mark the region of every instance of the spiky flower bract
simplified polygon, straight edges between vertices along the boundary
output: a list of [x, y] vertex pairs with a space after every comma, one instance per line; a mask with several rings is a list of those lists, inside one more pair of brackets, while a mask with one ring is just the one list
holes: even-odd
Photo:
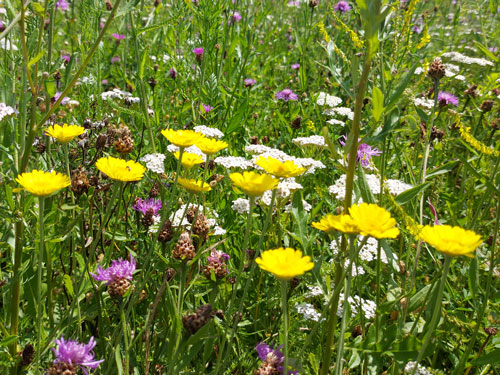
[[[200, 155], [192, 153], [184, 152], [182, 156], [181, 164], [184, 168], [189, 169], [198, 164], [199, 164], [203, 163], [203, 159]], [[174, 153], [175, 158], [179, 160], [180, 156], [180, 151], [178, 151]]]
[[210, 191], [211, 189], [210, 185], [200, 180], [197, 180], [178, 177], [178, 183], [185, 189], [191, 193], [196, 194], [198, 194]]
[[228, 147], [227, 143], [223, 141], [203, 137], [198, 140], [195, 144], [204, 154], [211, 155], [216, 153]]
[[265, 191], [274, 189], [277, 187], [279, 180], [267, 174], [261, 174], [251, 171], [245, 171], [242, 173], [231, 173], [229, 176], [234, 184], [248, 195], [254, 197], [262, 195]]
[[89, 375], [88, 369], [92, 370], [98, 368], [99, 366], [105, 360], [95, 360], [93, 350], [96, 345], [95, 339], [92, 336], [87, 344], [81, 344], [76, 341], [70, 340], [65, 340], [63, 336], [55, 341], [57, 348], [51, 348], [56, 357], [54, 363], [64, 362], [72, 365], [76, 365], [80, 367], [84, 374]]
[[356, 234], [360, 232], [360, 228], [356, 225], [351, 216], [345, 214], [337, 215], [328, 214], [324, 217], [318, 222], [313, 222], [312, 225], [315, 228], [325, 232], [331, 234], [335, 231], [339, 231], [348, 234]]
[[106, 175], [113, 180], [126, 182], [133, 181], [138, 181], [142, 179], [145, 172], [146, 168], [139, 163], [132, 160], [127, 161], [122, 159], [116, 158], [110, 156], [108, 157], [100, 158], [95, 164], [98, 170]]
[[48, 196], [72, 184], [68, 176], [55, 171], [47, 172], [36, 170], [33, 171], [19, 175], [16, 180], [23, 188], [32, 194], [39, 197]]
[[262, 253], [260, 257], [255, 260], [260, 268], [273, 274], [277, 278], [284, 281], [289, 280], [297, 276], [302, 275], [313, 268], [314, 264], [309, 256], [302, 256], [302, 251], [289, 248], [279, 248], [277, 249], [267, 250]]
[[360, 229], [360, 234], [367, 236], [371, 236], [379, 239], [384, 238], [396, 238], [399, 234], [399, 229], [395, 227], [396, 223], [395, 219], [391, 217], [391, 214], [383, 208], [375, 204], [363, 203], [359, 205], [354, 205], [348, 210], [354, 224]]
[[177, 146], [181, 148], [185, 148], [193, 145], [204, 136], [192, 130], [180, 130], [166, 129], [161, 131], [161, 133], [168, 141]]
[[256, 162], [256, 164], [264, 169], [268, 173], [281, 178], [286, 178], [295, 177], [304, 173], [307, 169], [299, 166], [289, 159], [284, 162], [270, 156], [266, 158], [261, 156]]
[[481, 237], [473, 231], [464, 229], [458, 226], [438, 225], [431, 226], [425, 225], [418, 235], [419, 239], [426, 242], [432, 246], [438, 251], [449, 256], [457, 256], [464, 255], [470, 257], [474, 257], [473, 253], [482, 242]]
[[63, 126], [56, 124], [52, 126], [45, 130], [46, 134], [54, 138], [59, 142], [63, 143], [67, 143], [71, 141], [76, 137], [84, 133], [85, 132], [85, 128], [81, 126], [64, 124], [62, 125]]

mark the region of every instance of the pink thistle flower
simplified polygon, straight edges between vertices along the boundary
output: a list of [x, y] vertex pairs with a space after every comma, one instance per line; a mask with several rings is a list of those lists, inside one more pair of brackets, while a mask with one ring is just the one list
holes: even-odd
[[458, 106], [459, 101], [457, 97], [449, 92], [441, 91], [438, 95], [438, 101], [440, 106], [444, 106], [449, 105]]
[[121, 59], [119, 56], [113, 56], [111, 59], [111, 63], [120, 63]]
[[251, 78], [247, 78], [243, 80], [244, 84], [244, 87], [251, 87], [256, 84], [256, 80]]
[[132, 276], [136, 268], [136, 260], [130, 254], [129, 260], [117, 259], [119, 260], [113, 260], [111, 266], [105, 269], [99, 266], [97, 267], [96, 274], [90, 273], [94, 280], [99, 281], [106, 281], [108, 285], [117, 280], [126, 279], [130, 281], [132, 280]]
[[291, 67], [292, 70], [296, 70], [300, 69], [300, 64], [298, 63], [294, 64], [292, 64]]
[[95, 360], [93, 350], [96, 345], [94, 338], [92, 336], [87, 344], [81, 344], [76, 341], [70, 340], [65, 340], [62, 335], [61, 338], [55, 341], [57, 348], [51, 348], [56, 357], [54, 363], [64, 362], [73, 365], [78, 365], [85, 375], [89, 374], [87, 370], [90, 369], [92, 370], [98, 368], [99, 366], [105, 360]]
[[351, 10], [351, 7], [347, 1], [340, 1], [335, 5], [334, 10], [343, 13], [347, 12]]
[[56, 5], [56, 9], [58, 9], [62, 11], [63, 12], [67, 12], [65, 11], [69, 10], [69, 3], [65, 0], [57, 0]]
[[123, 40], [125, 39], [125, 35], [116, 33], [113, 33], [112, 36], [114, 38], [118, 41]]
[[207, 114], [213, 110], [214, 108], [212, 106], [204, 104], [202, 104], [202, 107], [205, 113]]
[[142, 214], [146, 214], [146, 212], [150, 209], [154, 210], [153, 211], [153, 215], [156, 215], [161, 208], [162, 208], [162, 204], [161, 200], [152, 198], [145, 200], [139, 198], [136, 202], [132, 208], [137, 211], [141, 212]]
[[290, 89], [287, 88], [275, 94], [276, 99], [280, 100], [284, 100], [286, 102], [290, 101], [289, 100], [293, 101], [297, 101], [298, 100], [298, 96]]

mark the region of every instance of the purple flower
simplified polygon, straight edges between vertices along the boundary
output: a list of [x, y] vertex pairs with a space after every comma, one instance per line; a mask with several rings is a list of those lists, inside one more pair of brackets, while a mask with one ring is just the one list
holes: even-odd
[[[284, 354], [280, 350], [282, 347], [282, 345], [275, 349], [262, 342], [255, 347], [258, 354], [259, 358], [263, 363], [261, 366], [263, 365], [266, 370], [270, 367], [278, 371], [281, 375], [283, 372]], [[298, 375], [298, 372], [289, 370], [288, 374]]]
[[292, 70], [296, 70], [300, 69], [300, 64], [298, 63], [294, 64], [292, 64], [291, 67]]
[[88, 369], [96, 369], [105, 360], [95, 360], [93, 350], [96, 345], [96, 342], [92, 336], [87, 344], [81, 344], [76, 341], [70, 340], [65, 340], [62, 335], [61, 338], [55, 341], [57, 348], [51, 348], [56, 357], [54, 363], [64, 362], [73, 365], [79, 366], [85, 375], [88, 375]]
[[60, 9], [63, 12], [67, 12], [65, 11], [69, 10], [69, 3], [65, 0], [57, 0], [56, 5], [56, 9]]
[[61, 56], [63, 60], [66, 63], [64, 64], [68, 64], [70, 60], [70, 55], [66, 54], [64, 54]]
[[118, 56], [113, 56], [111, 59], [111, 63], [119, 63], [121, 60], [122, 59]]
[[289, 100], [293, 101], [297, 101], [298, 100], [298, 96], [290, 89], [287, 88], [275, 94], [276, 99], [280, 100], [284, 100], [286, 102], [290, 101]]
[[414, 25], [412, 29], [415, 33], [420, 34], [422, 32], [422, 28], [418, 25]]
[[210, 263], [225, 263], [225, 261], [229, 260], [230, 256], [224, 252], [213, 249], [210, 254], [207, 258], [207, 261]]
[[176, 79], [177, 78], [177, 74], [176, 70], [172, 67], [169, 72], [169, 74], [172, 79]]
[[146, 214], [146, 212], [150, 209], [154, 210], [153, 211], [153, 215], [156, 215], [161, 208], [162, 208], [162, 204], [161, 200], [152, 198], [145, 200], [139, 198], [136, 202], [132, 208], [137, 211], [141, 212], [142, 214]]
[[241, 14], [237, 11], [232, 11], [231, 14], [231, 18], [230, 23], [235, 23], [239, 22], [242, 18]]
[[351, 10], [351, 7], [347, 1], [340, 1], [335, 5], [334, 10], [336, 11], [340, 11], [342, 14]]
[[99, 266], [97, 267], [96, 274], [90, 273], [94, 280], [99, 281], [106, 281], [108, 285], [116, 280], [126, 279], [130, 281], [132, 280], [132, 275], [136, 268], [136, 260], [130, 255], [129, 260], [124, 260], [120, 259], [112, 261], [112, 265], [105, 269]]
[[292, 0], [287, 3], [287, 6], [292, 7], [296, 7], [300, 8], [300, 1], [298, 0]]
[[107, 79], [103, 79], [101, 82], [102, 85], [107, 85], [108, 84], [108, 80]]
[[[357, 152], [356, 161], [361, 163], [362, 167], [366, 167], [370, 166], [372, 157], [377, 156], [382, 153], [375, 147], [373, 148], [369, 145], [365, 143], [360, 143], [362, 144], [358, 144], [358, 148]], [[339, 141], [342, 146], [346, 146], [347, 136], [342, 136]], [[358, 143], [360, 140], [358, 138]]]
[[202, 104], [203, 109], [206, 114], [207, 114], [214, 109], [212, 106], [204, 104]]
[[247, 78], [245, 79], [244, 80], [244, 87], [251, 87], [256, 84], [256, 80], [251, 78]]
[[452, 94], [448, 92], [441, 91], [438, 95], [438, 101], [440, 106], [444, 106], [449, 105], [458, 106], [459, 101], [457, 97]]
[[114, 38], [118, 41], [123, 40], [125, 39], [125, 35], [121, 34], [113, 33], [112, 36]]
[[[59, 100], [59, 99], [62, 93], [62, 92], [57, 91], [52, 99], [54, 102], [58, 102], [56, 101]], [[62, 105], [66, 105], [70, 100], [70, 98], [68, 97], [64, 97], [61, 102]]]

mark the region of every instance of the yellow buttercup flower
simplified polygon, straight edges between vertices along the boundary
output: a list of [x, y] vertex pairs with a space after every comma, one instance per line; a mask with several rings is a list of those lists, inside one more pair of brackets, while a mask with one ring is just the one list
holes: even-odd
[[418, 235], [418, 238], [426, 242], [442, 253], [451, 256], [457, 256], [464, 255], [470, 257], [474, 257], [473, 253], [482, 242], [481, 237], [473, 231], [467, 230], [457, 226], [441, 225], [430, 226], [426, 225], [422, 229]]
[[63, 143], [67, 143], [71, 141], [76, 137], [84, 133], [85, 132], [85, 128], [81, 126], [64, 124], [62, 125], [63, 126], [56, 124], [45, 130], [46, 134], [54, 138], [59, 142]]
[[166, 129], [161, 131], [161, 134], [169, 141], [173, 144], [181, 148], [185, 148], [194, 145], [198, 140], [204, 136], [194, 131], [190, 130], [180, 130]]
[[205, 192], [211, 191], [211, 189], [210, 185], [200, 180], [197, 180], [178, 177], [178, 183], [184, 188], [191, 193], [195, 194], [199, 194]]
[[289, 248], [279, 248], [277, 249], [267, 250], [262, 253], [260, 257], [255, 260], [261, 269], [272, 273], [276, 277], [282, 281], [286, 281], [298, 276], [302, 275], [313, 268], [314, 264], [309, 256], [302, 256], [302, 251]]
[[256, 197], [262, 195], [265, 191], [274, 189], [277, 187], [279, 180], [267, 174], [261, 174], [251, 171], [244, 171], [243, 174], [239, 173], [231, 173], [229, 176], [232, 181], [236, 186], [242, 190], [248, 195], [252, 197]]
[[305, 172], [307, 168], [300, 167], [290, 160], [283, 162], [275, 158], [271, 157], [266, 158], [261, 156], [256, 162], [256, 164], [263, 168], [268, 173], [281, 178], [286, 178], [295, 177]]
[[146, 168], [139, 163], [132, 160], [127, 161], [122, 159], [115, 158], [110, 156], [101, 158], [95, 163], [97, 169], [112, 179], [118, 181], [128, 182], [133, 181], [137, 181], [141, 180], [146, 170]]
[[361, 234], [365, 236], [371, 236], [379, 239], [384, 238], [396, 238], [399, 234], [399, 229], [395, 227], [396, 223], [395, 219], [391, 217], [391, 214], [383, 208], [375, 204], [363, 203], [359, 205], [353, 205], [349, 210], [349, 212], [354, 224], [359, 227]]
[[[184, 168], [189, 169], [190, 169], [195, 165], [203, 163], [203, 158], [199, 155], [191, 153], [184, 152], [182, 156], [182, 158], [181, 163]], [[180, 154], [179, 150], [178, 151], [174, 153], [175, 158], [179, 160]]]
[[32, 194], [39, 197], [48, 196], [72, 184], [68, 176], [55, 172], [57, 171], [48, 172], [33, 170], [33, 171], [19, 175], [16, 180], [23, 188]]
[[202, 152], [208, 155], [211, 155], [216, 153], [219, 151], [228, 147], [228, 145], [226, 142], [209, 138], [204, 137], [196, 141], [195, 144]]
[[339, 231], [348, 234], [356, 234], [360, 232], [359, 228], [354, 222], [351, 216], [345, 214], [337, 215], [328, 214], [319, 221], [321, 222], [313, 222], [312, 225], [315, 228], [330, 234], [335, 231]]

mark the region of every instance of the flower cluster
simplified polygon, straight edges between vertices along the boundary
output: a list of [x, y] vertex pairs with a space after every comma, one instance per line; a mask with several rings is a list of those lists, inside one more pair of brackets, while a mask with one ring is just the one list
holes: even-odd
[[57, 348], [51, 348], [56, 357], [53, 365], [49, 370], [49, 375], [63, 373], [65, 374], [64, 370], [69, 370], [70, 374], [73, 370], [76, 374], [76, 367], [79, 367], [85, 375], [89, 374], [88, 370], [93, 370], [99, 367], [99, 365], [105, 360], [95, 360], [93, 350], [96, 345], [96, 342], [92, 336], [87, 344], [81, 344], [76, 341], [70, 340], [66, 340], [63, 335], [60, 339], [56, 339], [55, 344], [56, 342]]

